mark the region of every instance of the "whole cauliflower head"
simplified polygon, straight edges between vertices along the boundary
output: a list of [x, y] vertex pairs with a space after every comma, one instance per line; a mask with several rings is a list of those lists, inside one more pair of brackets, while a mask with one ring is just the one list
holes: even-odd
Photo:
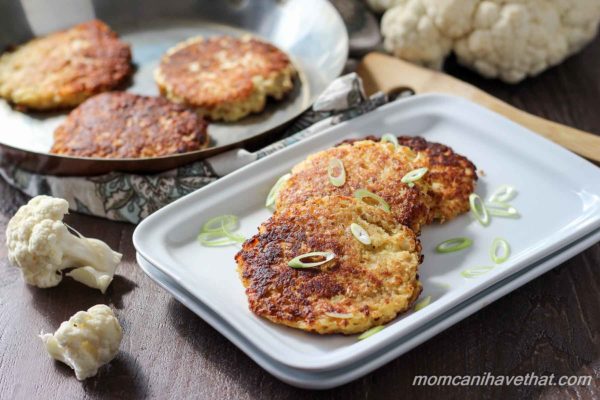
[[101, 366], [110, 362], [118, 352], [123, 333], [120, 325], [112, 310], [108, 306], [100, 304], [92, 307], [85, 311], [79, 311], [67, 321], [63, 322], [55, 333], [43, 333], [39, 336], [51, 357], [66, 364], [74, 370], [78, 380], [82, 380], [95, 375]]
[[383, 16], [381, 27], [385, 49], [402, 59], [439, 69], [448, 55], [454, 51], [459, 62], [487, 77], [500, 79], [514, 84], [529, 76], [534, 76], [548, 68], [557, 64], [578, 51], [596, 35], [600, 19], [600, 1], [594, 0], [389, 0], [390, 7]]
[[67, 275], [80, 282], [100, 290], [104, 293], [113, 278], [117, 266], [121, 259], [122, 255], [111, 250], [109, 246], [100, 240], [85, 238], [79, 234], [73, 235], [62, 221], [64, 215], [68, 213], [69, 205], [66, 200], [47, 196], [37, 196], [21, 207], [9, 222], [6, 231], [6, 239], [9, 261], [14, 265], [20, 268], [24, 279], [28, 284], [43, 288], [57, 286], [62, 281], [62, 269], [72, 269]]

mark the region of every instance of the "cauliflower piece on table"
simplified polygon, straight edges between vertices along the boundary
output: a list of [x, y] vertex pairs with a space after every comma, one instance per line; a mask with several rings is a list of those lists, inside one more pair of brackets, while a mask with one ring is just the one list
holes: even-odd
[[98, 369], [112, 360], [118, 352], [122, 337], [122, 329], [112, 310], [108, 306], [100, 304], [92, 307], [85, 311], [79, 311], [67, 321], [63, 322], [54, 334], [48, 333], [39, 335], [51, 357], [66, 364], [74, 370], [78, 380], [83, 380], [97, 374]]
[[37, 196], [21, 207], [9, 222], [6, 231], [6, 241], [9, 259], [12, 264], [20, 268], [24, 279], [28, 284], [43, 288], [57, 286], [62, 281], [62, 270], [73, 268], [67, 275], [88, 286], [99, 289], [104, 293], [111, 282], [122, 255], [114, 251], [105, 243], [99, 240], [72, 234], [62, 220], [70, 206], [66, 200], [47, 196]]
[[450, 52], [455, 53], [459, 62], [487, 77], [500, 79], [514, 84], [529, 76], [534, 76], [577, 52], [596, 35], [600, 21], [600, 1], [594, 0], [393, 0], [386, 1], [368, 0], [373, 4], [387, 8], [382, 20], [381, 29], [386, 50], [399, 57], [409, 61], [439, 69]]

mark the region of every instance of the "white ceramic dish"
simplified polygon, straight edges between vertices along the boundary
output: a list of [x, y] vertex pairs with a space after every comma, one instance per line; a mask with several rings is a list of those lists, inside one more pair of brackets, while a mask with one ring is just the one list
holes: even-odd
[[288, 367], [271, 359], [254, 346], [241, 334], [216, 313], [212, 311], [182, 287], [138, 254], [137, 261], [144, 272], [160, 286], [173, 295], [176, 299], [203, 319], [240, 349], [270, 374], [291, 385], [308, 389], [327, 389], [342, 385], [365, 375], [415, 347], [503, 296], [544, 273], [594, 244], [600, 240], [600, 230], [597, 230], [545, 259], [501, 281], [436, 318], [421, 328], [410, 333], [364, 360], [336, 370], [322, 372], [306, 371]]
[[[558, 146], [492, 112], [463, 99], [439, 95], [426, 95], [398, 101], [332, 128], [252, 164], [158, 211], [139, 225], [133, 238], [136, 249], [141, 255], [227, 322], [249, 342], [272, 359], [291, 368], [314, 371], [335, 370], [365, 359], [493, 285], [581, 238], [600, 227], [600, 169]], [[238, 249], [234, 247], [208, 248], [197, 244], [196, 235], [203, 222], [216, 215], [232, 213], [240, 217], [241, 233], [249, 237], [256, 232], [256, 227], [271, 214], [264, 207], [265, 196], [276, 179], [309, 154], [334, 145], [344, 139], [385, 132], [423, 136], [429, 140], [445, 143], [471, 159], [486, 173], [476, 189], [483, 197], [500, 184], [510, 183], [519, 189], [521, 194], [512, 202], [524, 217], [517, 220], [495, 218], [486, 229], [466, 215], [444, 225], [425, 227], [422, 238], [425, 261], [420, 270], [424, 291], [421, 297], [432, 296], [431, 304], [418, 312], [409, 313], [388, 324], [387, 328], [366, 340], [357, 341], [355, 336], [318, 336], [276, 325], [254, 316], [248, 309], [244, 291], [236, 272], [233, 257]], [[474, 279], [464, 278], [460, 272], [475, 266], [490, 265], [489, 248], [494, 237], [504, 237], [511, 243], [512, 255], [507, 262]], [[433, 249], [437, 243], [455, 236], [471, 236], [476, 243], [467, 251], [446, 255], [436, 254]]]

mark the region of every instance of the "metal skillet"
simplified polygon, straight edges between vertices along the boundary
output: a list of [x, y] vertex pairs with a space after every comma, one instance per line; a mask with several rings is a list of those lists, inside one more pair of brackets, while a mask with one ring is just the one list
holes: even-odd
[[48, 153], [52, 143], [53, 132], [68, 113], [24, 113], [16, 110], [0, 98], [0, 156], [2, 160], [30, 171], [56, 175], [93, 175], [116, 171], [139, 172], [154, 172], [163, 171], [237, 147], [243, 147], [272, 133], [292, 120], [309, 107], [319, 95], [343, 70], [348, 55], [348, 37], [342, 19], [327, 0], [172, 0], [168, 1], [154, 0], [120, 1], [116, 0], [57, 0], [50, 2], [43, 0], [0, 2], [0, 49], [94, 18], [103, 20], [119, 33], [124, 40], [131, 44], [136, 71], [127, 91], [147, 95], [159, 95], [152, 74], [163, 53], [174, 44], [192, 36], [225, 34], [238, 36], [245, 33], [251, 33], [272, 42], [290, 55], [299, 72], [294, 91], [283, 102], [269, 102], [264, 112], [243, 119], [235, 123], [213, 123], [209, 125], [210, 146], [203, 150], [162, 157], [135, 159], [107, 159], [60, 156]]

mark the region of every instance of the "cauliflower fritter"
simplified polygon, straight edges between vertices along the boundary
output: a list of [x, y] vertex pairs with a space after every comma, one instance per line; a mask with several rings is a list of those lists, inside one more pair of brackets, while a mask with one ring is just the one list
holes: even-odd
[[[245, 242], [242, 249], [236, 256], [239, 272], [249, 300], [249, 307], [256, 314], [279, 324], [322, 334], [336, 333], [353, 334], [390, 321], [399, 314], [409, 309], [422, 290], [416, 272], [422, 259], [420, 242], [412, 230], [396, 223], [392, 214], [353, 198], [338, 196], [309, 199], [305, 204], [295, 204], [277, 213], [259, 227], [259, 233]], [[327, 251], [336, 254], [334, 259], [318, 267], [309, 269], [293, 269], [287, 263], [297, 256], [313, 251]], [[350, 229], [352, 223], [359, 224], [369, 235], [372, 244], [365, 245], [354, 237]]]
[[117, 34], [101, 21], [93, 20], [62, 31], [35, 39], [0, 57], [0, 96], [24, 109], [46, 110], [74, 107], [88, 98], [98, 93], [110, 90], [122, 84], [132, 72], [130, 45], [119, 40]]
[[[282, 187], [277, 197], [276, 206], [277, 210], [282, 210], [293, 204], [305, 202], [306, 199], [331, 195], [352, 196], [357, 189], [365, 189], [381, 197], [388, 203], [397, 222], [419, 232], [422, 225], [432, 222], [430, 210], [435, 203], [430, 194], [431, 188], [427, 174], [412, 187], [401, 181], [404, 175], [416, 168], [414, 161], [418, 155], [406, 147], [395, 148], [392, 143], [377, 143], [371, 140], [348, 143], [313, 154], [292, 169], [292, 176]], [[329, 182], [327, 170], [330, 160], [336, 158], [342, 161], [346, 174], [346, 182], [339, 188]]]
[[182, 153], [202, 149], [208, 145], [207, 124], [204, 119], [192, 110], [182, 105], [172, 103], [164, 98], [141, 96], [123, 92], [112, 92], [98, 95], [88, 100], [71, 112], [65, 121], [56, 129], [51, 153], [82, 157], [127, 158], [154, 157]]
[[433, 218], [441, 222], [450, 220], [470, 210], [469, 195], [474, 192], [477, 179], [476, 167], [469, 159], [456, 153], [449, 147], [440, 143], [430, 142], [421, 137], [399, 136], [398, 140], [399, 144], [410, 148], [419, 155], [414, 163], [417, 168], [428, 167], [428, 176], [431, 186], [431, 192], [434, 199], [434, 205], [432, 209]]
[[268, 96], [280, 100], [293, 89], [293, 81], [296, 71], [288, 56], [273, 45], [248, 36], [240, 38], [225, 36], [207, 38], [197, 37], [185, 41], [170, 49], [163, 57], [159, 66], [155, 72], [155, 79], [162, 94], [174, 102], [186, 104], [197, 108], [200, 113], [214, 120], [236, 121], [251, 113], [263, 111]]
[[[454, 152], [452, 148], [440, 143], [430, 142], [421, 137], [415, 136], [397, 136], [399, 145], [408, 147], [418, 155], [413, 161], [413, 168], [428, 167], [428, 172], [426, 176], [430, 185], [430, 194], [433, 198], [434, 202], [430, 215], [439, 222], [450, 220], [465, 212], [469, 211], [469, 195], [474, 192], [477, 179], [476, 166], [467, 158]], [[339, 144], [350, 144], [363, 140], [379, 142], [380, 138], [373, 136], [368, 136], [358, 140], [352, 139], [343, 141]]]

